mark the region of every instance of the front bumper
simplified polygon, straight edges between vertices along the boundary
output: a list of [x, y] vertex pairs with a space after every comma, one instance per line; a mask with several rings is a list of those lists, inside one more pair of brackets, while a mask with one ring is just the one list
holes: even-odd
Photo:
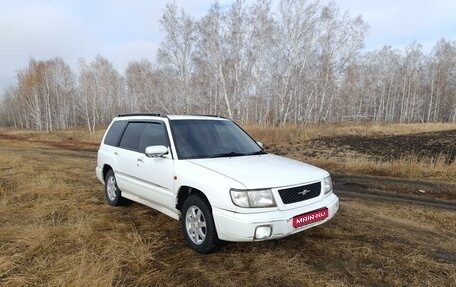
[[[259, 226], [269, 225], [272, 229], [271, 236], [263, 240], [275, 239], [284, 237], [307, 229], [324, 223], [330, 220], [336, 213], [339, 207], [339, 198], [333, 193], [318, 202], [301, 207], [288, 210], [280, 210], [265, 212], [244, 214], [246, 213], [237, 213], [216, 208], [213, 208], [213, 215], [218, 235], [221, 240], [229, 241], [246, 242], [255, 240], [255, 229]], [[294, 216], [320, 209], [325, 207], [328, 208], [328, 217], [324, 220], [297, 228], [292, 227], [292, 220]]]

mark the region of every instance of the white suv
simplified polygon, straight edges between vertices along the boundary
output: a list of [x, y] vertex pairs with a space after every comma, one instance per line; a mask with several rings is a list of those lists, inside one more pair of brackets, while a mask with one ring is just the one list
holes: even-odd
[[266, 153], [260, 143], [256, 142], [243, 130], [231, 120], [212, 116], [168, 116], [157, 114], [126, 114], [114, 118], [103, 139], [98, 152], [96, 175], [105, 186], [106, 197], [109, 204], [115, 206], [123, 204], [128, 199], [146, 205], [182, 222], [182, 229], [187, 245], [199, 253], [208, 253], [215, 250], [221, 241], [253, 241], [280, 238], [326, 222], [334, 216], [339, 206], [339, 199], [332, 191], [332, 182], [328, 172], [319, 168], [294, 160]]

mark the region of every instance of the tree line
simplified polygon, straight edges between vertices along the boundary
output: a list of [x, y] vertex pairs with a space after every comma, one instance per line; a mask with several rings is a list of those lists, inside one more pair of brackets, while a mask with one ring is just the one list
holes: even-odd
[[27, 66], [18, 72], [16, 84], [5, 90], [0, 101], [0, 118], [3, 125], [47, 131], [72, 127], [84, 124], [92, 134], [98, 125], [107, 124], [116, 114], [139, 111], [173, 114], [216, 114], [228, 117], [242, 123], [272, 124], [351, 121], [396, 122], [456, 122], [456, 41], [440, 39], [427, 54], [420, 44], [413, 43], [401, 50], [386, 46], [377, 51], [362, 52], [368, 26], [361, 16], [354, 17], [342, 10], [333, 2], [323, 5], [317, 1], [283, 0], [273, 9], [269, 0], [258, 0], [252, 3], [239, 0], [224, 10], [215, 2], [205, 16], [196, 19], [173, 4], [166, 5], [159, 23], [165, 34], [157, 53], [157, 60], [154, 64], [147, 60], [131, 61], [122, 75], [107, 59], [99, 56], [89, 62], [81, 59], [79, 72], [75, 73], [60, 57], [41, 61], [32, 59]]

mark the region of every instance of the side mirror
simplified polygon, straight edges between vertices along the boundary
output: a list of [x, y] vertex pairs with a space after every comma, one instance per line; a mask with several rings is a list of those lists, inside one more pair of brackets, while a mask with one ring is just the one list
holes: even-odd
[[263, 149], [264, 147], [263, 143], [262, 143], [258, 141], [257, 140], [257, 144]]
[[150, 146], [146, 147], [145, 151], [145, 155], [148, 157], [160, 157], [168, 153], [168, 148], [165, 146], [161, 145], [157, 145], [155, 146]]

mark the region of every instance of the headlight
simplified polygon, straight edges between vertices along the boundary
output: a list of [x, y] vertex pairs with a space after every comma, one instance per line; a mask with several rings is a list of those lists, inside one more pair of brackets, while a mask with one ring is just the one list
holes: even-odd
[[324, 193], [325, 195], [331, 193], [333, 189], [332, 181], [330, 176], [326, 177], [328, 178], [325, 178], [323, 182], [324, 186]]
[[232, 200], [234, 204], [240, 207], [272, 207], [276, 206], [272, 193], [271, 189], [257, 190], [245, 190], [231, 189], [230, 192]]

